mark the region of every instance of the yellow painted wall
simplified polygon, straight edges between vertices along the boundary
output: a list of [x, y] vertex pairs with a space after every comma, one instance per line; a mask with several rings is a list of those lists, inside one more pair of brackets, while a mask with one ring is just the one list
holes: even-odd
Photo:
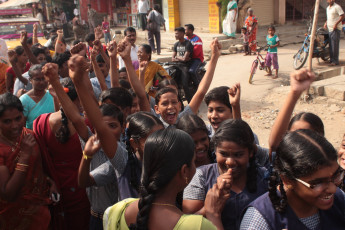
[[215, 4], [219, 1], [217, 0], [208, 0], [209, 2], [209, 29], [210, 33], [219, 33], [220, 31], [219, 20], [220, 22], [219, 7]]
[[174, 30], [175, 28], [180, 26], [180, 22], [179, 7], [179, 0], [168, 0], [168, 4], [169, 20], [169, 30], [175, 31]]

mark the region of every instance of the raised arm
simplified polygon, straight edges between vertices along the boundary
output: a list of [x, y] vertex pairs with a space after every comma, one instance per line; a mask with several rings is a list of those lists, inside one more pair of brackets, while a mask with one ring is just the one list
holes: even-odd
[[73, 55], [70, 59], [68, 63], [69, 67], [70, 75], [74, 83], [76, 88], [82, 105], [86, 113], [89, 120], [97, 132], [98, 138], [105, 153], [109, 159], [113, 158], [116, 152], [117, 148], [117, 140], [115, 140], [112, 132], [106, 123], [102, 120], [102, 115], [97, 104], [93, 99], [93, 97], [86, 85], [86, 81], [89, 81], [87, 70], [88, 66], [86, 61], [84, 57], [77, 55]]
[[37, 34], [38, 25], [36, 24], [34, 24], [33, 27], [33, 44], [35, 44], [39, 43], [38, 39]]
[[66, 49], [66, 45], [62, 42], [63, 35], [63, 31], [61, 30], [57, 30], [57, 34], [58, 36], [56, 40], [55, 47], [55, 53], [64, 53]]
[[240, 120], [241, 118], [240, 98], [241, 90], [240, 83], [237, 83], [229, 89], [228, 90], [229, 98], [232, 109], [232, 111], [233, 119], [236, 119]]
[[98, 80], [102, 91], [106, 90], [108, 89], [106, 84], [105, 79], [106, 76], [104, 76], [96, 60], [96, 55], [97, 57], [98, 51], [95, 49], [93, 49], [90, 54], [90, 57], [93, 68], [96, 76]]
[[220, 57], [221, 53], [221, 46], [216, 38], [211, 44], [212, 55], [206, 72], [205, 75], [200, 83], [198, 88], [195, 94], [191, 100], [189, 104], [189, 106], [193, 112], [193, 113], [197, 113], [200, 106], [208, 90], [213, 78], [218, 59]]
[[[10, 50], [9, 52], [8, 50], [9, 63], [10, 61], [13, 70], [17, 78], [25, 85], [27, 85], [28, 81], [28, 79], [24, 78], [20, 69], [17, 64], [17, 55], [15, 51], [14, 50]], [[8, 73], [5, 74], [7, 74], [6, 79], [6, 85], [8, 92], [9, 90], [9, 89], [13, 84], [13, 78], [12, 74]]]
[[93, 155], [101, 148], [100, 143], [95, 134], [94, 136], [90, 137], [86, 143], [84, 148], [83, 155], [79, 168], [78, 175], [78, 183], [79, 187], [88, 187], [92, 186], [96, 184], [94, 178], [91, 176], [90, 171], [90, 165]]
[[33, 64], [39, 64], [38, 60], [37, 59], [33, 54], [30, 48], [28, 47], [27, 42], [27, 32], [25, 31], [21, 31], [21, 36], [20, 41], [23, 47], [25, 52], [28, 57], [29, 61]]
[[118, 51], [123, 60], [125, 64], [128, 76], [129, 81], [134, 91], [139, 99], [140, 107], [141, 111], [151, 111], [149, 102], [146, 95], [145, 89], [139, 79], [136, 73], [132, 64], [130, 53], [131, 51], [131, 45], [127, 41], [123, 41], [119, 43], [118, 47]]
[[88, 129], [83, 118], [74, 104], [68, 96], [60, 83], [58, 73], [58, 68], [57, 64], [52, 63], [48, 63], [43, 67], [42, 71], [45, 77], [49, 82], [54, 89], [57, 96], [63, 109], [67, 117], [72, 123], [76, 130], [79, 136], [86, 142], [88, 139]]
[[310, 72], [305, 69], [294, 72], [290, 76], [290, 82], [291, 88], [283, 105], [283, 106], [279, 112], [277, 117], [272, 128], [269, 139], [269, 143], [270, 153], [276, 150], [280, 142], [287, 131], [290, 120], [292, 114], [297, 101], [300, 97], [303, 92], [304, 91], [309, 88], [315, 77], [314, 73]]
[[106, 65], [109, 69], [110, 67], [110, 61], [108, 56], [105, 52], [103, 48], [103, 46], [101, 42], [99, 41], [101, 40], [95, 40], [94, 43], [94, 49], [95, 47], [97, 51], [98, 49], [99, 55], [100, 53], [102, 57], [105, 62]]
[[108, 46], [107, 48], [110, 58], [110, 68], [109, 72], [110, 72], [111, 83], [111, 87], [120, 87], [119, 80], [119, 74], [117, 66], [117, 46], [116, 41], [111, 41]]

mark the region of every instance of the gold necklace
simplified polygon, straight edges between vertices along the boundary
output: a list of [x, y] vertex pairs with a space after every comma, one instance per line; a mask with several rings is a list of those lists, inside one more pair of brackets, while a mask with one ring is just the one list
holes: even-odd
[[154, 205], [164, 206], [168, 206], [172, 207], [177, 208], [176, 206], [171, 204], [157, 203], [151, 203]]
[[0, 132], [0, 137], [11, 146], [11, 151], [14, 152], [17, 148], [19, 143], [17, 142], [13, 143], [13, 141], [11, 141], [7, 138]]

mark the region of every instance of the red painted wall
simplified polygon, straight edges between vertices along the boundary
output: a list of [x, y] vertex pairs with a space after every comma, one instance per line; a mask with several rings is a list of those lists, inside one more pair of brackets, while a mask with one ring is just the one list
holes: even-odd
[[91, 7], [100, 13], [107, 13], [107, 14], [112, 16], [112, 1], [108, 0], [79, 0], [80, 4], [80, 9], [81, 19], [87, 21], [87, 16], [88, 4], [91, 3]]

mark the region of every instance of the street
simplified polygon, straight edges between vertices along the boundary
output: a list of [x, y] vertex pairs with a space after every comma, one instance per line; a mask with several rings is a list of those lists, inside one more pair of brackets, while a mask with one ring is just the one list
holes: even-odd
[[[215, 87], [225, 85], [230, 86], [239, 81], [241, 85], [241, 107], [243, 119], [248, 122], [253, 130], [259, 137], [261, 145], [267, 147], [270, 129], [282, 104], [289, 89], [289, 75], [293, 70], [293, 56], [299, 48], [300, 44], [296, 45], [290, 45], [278, 48], [279, 75], [278, 79], [274, 79], [264, 76], [267, 73], [258, 69], [254, 76], [252, 84], [248, 83], [249, 74], [252, 63], [256, 56], [243, 56], [243, 53], [224, 55], [219, 59], [213, 81], [210, 88], [211, 89]], [[323, 120], [326, 132], [326, 136], [333, 145], [337, 148], [345, 131], [345, 127], [338, 124], [344, 124], [345, 120], [345, 116], [337, 109], [333, 111], [328, 109], [329, 106], [343, 108], [345, 107], [345, 103], [340, 101], [332, 100], [322, 97], [318, 97], [308, 104], [301, 101], [296, 107], [295, 112], [307, 111], [316, 113]], [[335, 68], [329, 66], [320, 59], [320, 65], [315, 57], [313, 60], [313, 68], [316, 70], [325, 70], [331, 68]], [[345, 54], [345, 41], [341, 39], [341, 45], [340, 54], [341, 64], [344, 64]], [[206, 122], [207, 118], [206, 116], [207, 110], [205, 103], [201, 109], [199, 114]]]

